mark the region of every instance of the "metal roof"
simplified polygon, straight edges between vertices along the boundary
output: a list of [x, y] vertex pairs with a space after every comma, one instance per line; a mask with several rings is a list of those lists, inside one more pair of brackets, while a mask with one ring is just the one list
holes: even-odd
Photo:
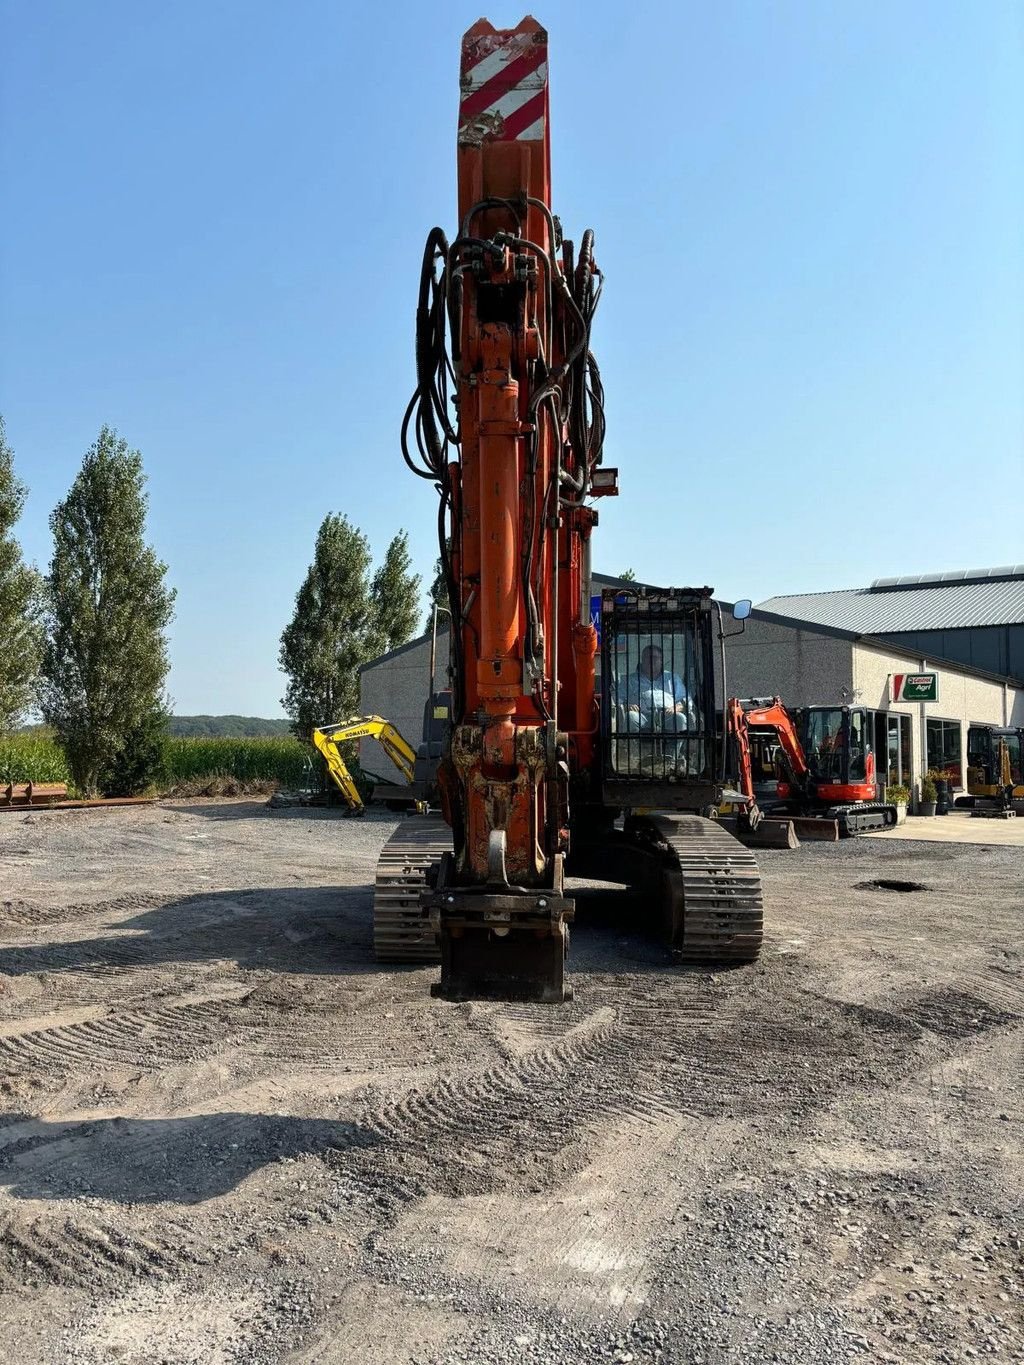
[[926, 585], [942, 585], [954, 583], [967, 584], [979, 584], [999, 580], [1024, 579], [1024, 565], [990, 568], [958, 570], [938, 573], [878, 578], [872, 582], [870, 590], [875, 592], [882, 591], [889, 591], [906, 587]]
[[923, 576], [915, 581], [878, 580], [869, 588], [780, 596], [758, 603], [758, 609], [822, 625], [875, 636], [897, 632], [971, 628], [975, 627], [1024, 624], [1024, 568], [990, 571], [984, 579], [978, 571], [962, 571], [970, 577]]

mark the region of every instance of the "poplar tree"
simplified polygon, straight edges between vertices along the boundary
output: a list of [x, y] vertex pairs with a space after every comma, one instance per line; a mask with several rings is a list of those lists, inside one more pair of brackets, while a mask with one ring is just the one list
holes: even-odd
[[375, 612], [369, 584], [370, 550], [366, 537], [342, 515], [330, 514], [323, 520], [317, 535], [313, 561], [296, 596], [294, 615], [282, 633], [278, 665], [289, 678], [282, 704], [298, 737], [309, 742], [312, 730], [323, 723], [341, 721], [355, 714], [358, 708], [358, 668], [374, 654]]
[[40, 582], [38, 574], [24, 564], [13, 530], [24, 506], [27, 490], [14, 474], [13, 453], [7, 442], [3, 418], [0, 416], [0, 735], [13, 730], [35, 699], [42, 648], [42, 631], [40, 621]]
[[41, 709], [64, 749], [75, 785], [87, 797], [125, 785], [139, 791], [155, 776], [159, 758], [154, 743], [167, 714], [164, 686], [169, 666], [165, 631], [173, 616], [174, 591], [165, 584], [166, 567], [145, 540], [147, 500], [142, 456], [106, 425], [86, 455], [70, 491], [50, 516], [55, 549], [46, 581], [45, 619], [46, 631]]
[[445, 614], [449, 609], [449, 598], [448, 583], [444, 571], [442, 559], [438, 557], [435, 562], [433, 579], [428, 590], [428, 607], [424, 629], [428, 632], [432, 631], [434, 616], [434, 606], [445, 610], [441, 612], [438, 625], [440, 629], [445, 629], [447, 625], [447, 618]]
[[371, 586], [376, 652], [383, 652], [405, 643], [412, 637], [416, 626], [419, 603], [420, 575], [412, 573], [407, 533], [401, 530], [390, 542], [383, 562], [374, 575]]

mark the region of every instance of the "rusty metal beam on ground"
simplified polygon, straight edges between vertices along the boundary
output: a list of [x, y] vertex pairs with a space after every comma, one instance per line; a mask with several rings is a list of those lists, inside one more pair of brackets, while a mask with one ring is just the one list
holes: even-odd
[[9, 782], [0, 787], [0, 807], [13, 806], [20, 808], [44, 805], [56, 800], [66, 799], [69, 794], [65, 783], [38, 783], [30, 781], [26, 783]]
[[50, 811], [105, 808], [151, 804], [160, 798], [141, 796], [140, 797], [100, 798], [85, 800], [76, 799], [66, 800], [57, 799], [41, 804], [29, 804], [25, 801], [15, 804], [0, 802], [0, 811], [19, 811], [24, 812], [30, 810], [34, 813]]

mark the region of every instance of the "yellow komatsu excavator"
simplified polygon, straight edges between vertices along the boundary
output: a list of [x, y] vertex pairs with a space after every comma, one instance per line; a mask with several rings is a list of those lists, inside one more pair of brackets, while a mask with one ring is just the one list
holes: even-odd
[[[357, 816], [365, 813], [365, 805], [356, 783], [343, 759], [339, 746], [344, 743], [366, 739], [377, 739], [385, 753], [410, 785], [414, 783], [416, 753], [393, 724], [374, 714], [353, 718], [341, 723], [319, 727], [312, 734], [313, 743], [323, 756], [333, 780], [341, 792], [351, 815]], [[416, 806], [425, 808], [425, 803], [415, 802]]]

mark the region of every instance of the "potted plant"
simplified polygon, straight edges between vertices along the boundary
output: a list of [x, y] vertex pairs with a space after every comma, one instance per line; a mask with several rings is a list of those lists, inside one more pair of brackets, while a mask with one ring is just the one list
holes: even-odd
[[897, 816], [897, 826], [905, 823], [910, 794], [909, 788], [901, 783], [886, 786], [885, 793], [885, 803], [896, 806]]
[[930, 770], [921, 780], [918, 814], [924, 816], [934, 816], [936, 811], [937, 793], [933, 774]]

